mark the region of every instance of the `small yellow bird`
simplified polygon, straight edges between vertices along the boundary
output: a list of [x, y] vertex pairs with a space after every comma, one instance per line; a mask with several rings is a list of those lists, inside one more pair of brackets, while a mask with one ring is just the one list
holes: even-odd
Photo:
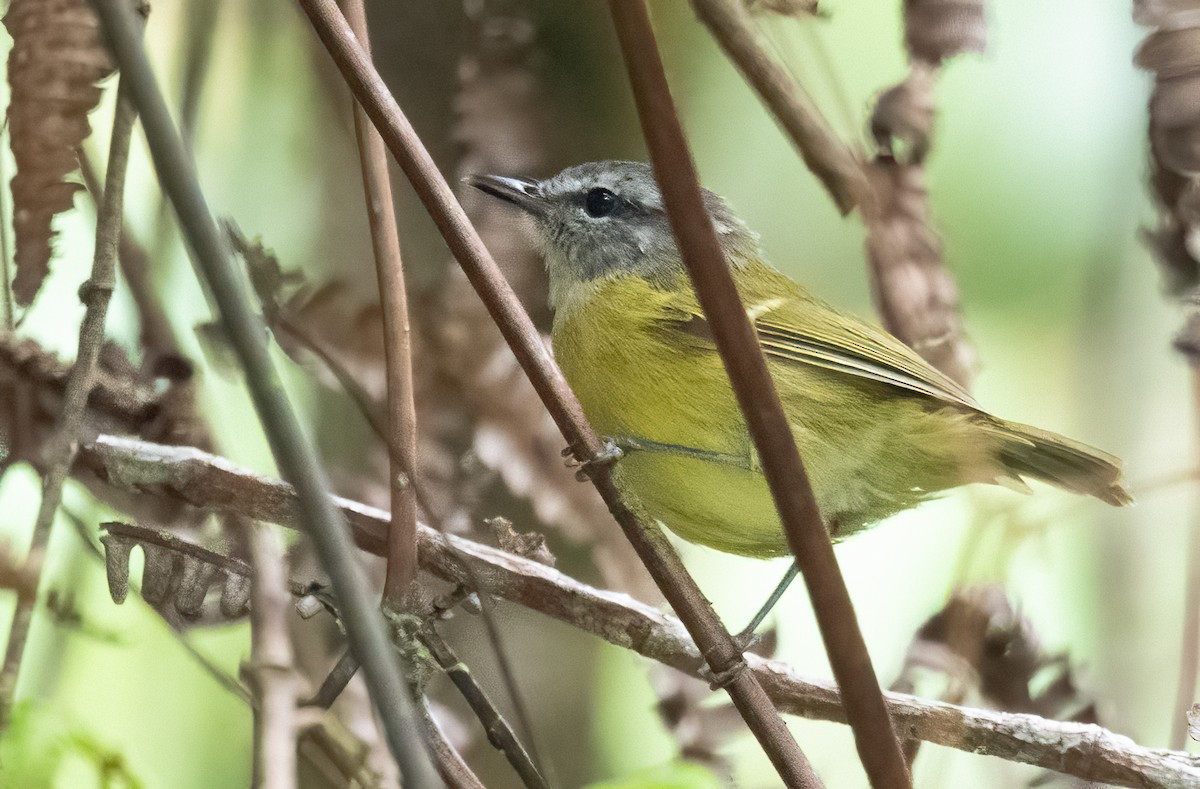
[[[471, 178], [472, 185], [525, 211], [548, 267], [555, 356], [598, 433], [612, 439], [624, 454], [614, 470], [616, 483], [683, 539], [752, 558], [784, 556], [789, 550], [750, 437], [679, 254], [651, 168], [644, 163], [609, 161], [574, 166], [544, 181], [486, 175]], [[977, 481], [1027, 490], [1022, 479], [1035, 479], [1118, 506], [1129, 503], [1118, 458], [1051, 432], [997, 418], [980, 409], [970, 394], [885, 331], [832, 308], [766, 263], [757, 238], [719, 196], [705, 190], [704, 198], [741, 296], [764, 351], [829, 532], [838, 540], [949, 488]]]

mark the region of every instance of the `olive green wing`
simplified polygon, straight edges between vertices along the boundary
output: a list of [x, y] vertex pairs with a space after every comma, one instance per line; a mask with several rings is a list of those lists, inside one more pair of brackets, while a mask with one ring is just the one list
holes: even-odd
[[[980, 408], [965, 389], [926, 362], [907, 346], [885, 331], [841, 312], [813, 297], [792, 281], [770, 271], [769, 294], [765, 296], [739, 282], [747, 310], [765, 355], [771, 360], [815, 366], [882, 383], [974, 410]], [[675, 328], [710, 341], [712, 336], [706, 320], [693, 299], [681, 299], [671, 306], [678, 322]]]

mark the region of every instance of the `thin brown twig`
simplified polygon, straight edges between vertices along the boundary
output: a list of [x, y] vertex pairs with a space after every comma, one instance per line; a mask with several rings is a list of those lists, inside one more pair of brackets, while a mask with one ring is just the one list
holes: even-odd
[[359, 663], [350, 650], [346, 650], [326, 676], [321, 685], [313, 696], [303, 702], [303, 706], [311, 706], [323, 709], [329, 709], [345, 689], [359, 668]]
[[[105, 198], [98, 211], [94, 257], [90, 276], [79, 292], [86, 307], [80, 326], [77, 359], [70, 372], [58, 426], [46, 448], [47, 468], [43, 478], [42, 496], [34, 527], [28, 559], [39, 579], [52, 526], [62, 498], [62, 489], [74, 459], [86, 415], [88, 398], [93, 386], [98, 359], [105, 340], [105, 323], [109, 304], [116, 280], [116, 258], [123, 221], [124, 190], [132, 133], [138, 115], [122, 77], [118, 87], [106, 178]], [[3, 666], [0, 670], [0, 725], [7, 721], [13, 702], [37, 595], [29, 599], [19, 599], [13, 615]]]
[[678, 613], [708, 659], [714, 676], [730, 679], [725, 687], [749, 725], [766, 749], [778, 755], [771, 761], [779, 767], [796, 761], [778, 754], [797, 750], [754, 676], [739, 669], [743, 662], [739, 650], [657, 524], [640, 517], [621, 499], [607, 464], [594, 462], [603, 454], [603, 446], [584, 415], [580, 405], [530, 320], [409, 122], [354, 38], [332, 0], [299, 0], [352, 91], [371, 118], [484, 303], [567, 442], [588, 471], [597, 490], [671, 606]]
[[837, 137], [817, 108], [784, 68], [769, 55], [762, 43], [756, 26], [741, 0], [691, 0], [698, 17], [708, 28], [726, 54], [754, 89], [799, 150], [806, 164], [823, 184], [842, 213], [847, 215], [869, 192], [859, 157]]
[[291, 603], [283, 541], [271, 524], [251, 523], [250, 541], [252, 574], [251, 599], [251, 662], [242, 668], [255, 693], [254, 772], [253, 785], [265, 789], [294, 789], [297, 784], [297, 700], [301, 681], [295, 669], [287, 619]]
[[841, 688], [859, 755], [872, 787], [906, 789], [912, 785], [855, 613], [789, 423], [705, 205], [694, 166], [670, 92], [644, 0], [611, 0], [610, 4], [650, 154], [674, 234], [755, 445], [789, 545], [802, 572], [834, 674]]
[[[1146, 748], [1099, 726], [1049, 720], [1035, 715], [977, 709], [896, 693], [884, 694], [901, 734], [969, 752], [1043, 767], [1083, 779], [1145, 789], [1180, 789], [1200, 783], [1200, 755]], [[543, 564], [421, 525], [417, 530], [421, 568], [454, 584], [470, 583], [463, 559], [486, 586], [486, 593], [526, 607], [693, 676], [702, 677], [705, 662], [679, 620], [624, 594], [595, 589]], [[300, 529], [301, 504], [294, 490], [282, 481], [261, 476], [200, 450], [102, 435], [81, 449], [80, 465], [114, 484], [147, 496], [165, 497], [199, 506]], [[807, 718], [846, 722], [840, 694], [833, 682], [803, 677], [784, 664], [747, 655], [750, 668], [780, 710]], [[385, 551], [389, 513], [362, 503], [336, 498], [361, 548], [379, 556]]]
[[[122, 276], [131, 293], [140, 322], [139, 342], [144, 352], [153, 360], [169, 354], [180, 354], [179, 344], [173, 327], [167, 315], [162, 301], [154, 289], [150, 277], [150, 260], [144, 248], [136, 242], [131, 229], [126, 225], [122, 230], [118, 250], [118, 259]], [[85, 147], [80, 149], [78, 158], [86, 189], [96, 204], [100, 205], [103, 199], [103, 186], [97, 176], [95, 167]]]
[[531, 789], [549, 789], [549, 785], [502, 715], [470, 673], [468, 668], [445, 641], [431, 623], [426, 623], [418, 632], [418, 636], [445, 674], [449, 677], [483, 725], [489, 741], [496, 748], [501, 751], [527, 787]]
[[[389, 483], [392, 517], [384, 590], [384, 601], [400, 611], [405, 593], [416, 577], [416, 499], [412, 478], [397, 457], [412, 459], [416, 457], [417, 430], [412, 369], [412, 349], [405, 279], [388, 170], [388, 156], [381, 137], [360, 107], [356, 102], [353, 112], [383, 318], [388, 424], [387, 444], [395, 450], [389, 453]], [[341, 0], [346, 17], [366, 55], [371, 58], [367, 18], [363, 0]]]
[[431, 735], [431, 747], [435, 757], [435, 765], [441, 778], [450, 789], [486, 789], [471, 770], [458, 751], [451, 743], [432, 714], [427, 697], [423, 698], [418, 708], [418, 713], [422, 716]]

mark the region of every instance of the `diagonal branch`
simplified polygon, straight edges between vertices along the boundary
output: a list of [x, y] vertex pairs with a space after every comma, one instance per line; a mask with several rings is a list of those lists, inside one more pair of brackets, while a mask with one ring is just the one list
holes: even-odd
[[718, 44], [754, 89], [799, 150], [805, 163], [823, 184], [839, 209], [846, 215], [863, 201], [869, 188], [858, 156], [836, 136], [810, 98], [781, 65], [768, 54], [743, 0], [691, 0], [696, 15], [709, 29]]
[[861, 762], [873, 788], [905, 789], [911, 785], [907, 767], [884, 704], [880, 688], [854, 610], [788, 420], [704, 202], [695, 169], [671, 95], [644, 0], [611, 0], [610, 5], [641, 119], [643, 131], [679, 250], [689, 273], [756, 449], [790, 548], [803, 575], [833, 672], [840, 686]]
[[[353, 36], [333, 0], [299, 0], [360, 104], [375, 124], [471, 282], [479, 294], [545, 406], [580, 461], [584, 462], [600, 495], [661, 590], [706, 656], [715, 677], [731, 677], [725, 687], [766, 750], [776, 752], [791, 742], [753, 675], [739, 669], [742, 659], [727, 631], [657, 525], [639, 517], [620, 497], [607, 464], [595, 462], [604, 449], [557, 365], [552, 360], [538, 333], [412, 127]], [[773, 759], [777, 768], [796, 759], [781, 757]]]
[[440, 635], [431, 623], [426, 622], [420, 629], [417, 635], [444, 673], [449, 677], [485, 728], [489, 741], [504, 754], [525, 785], [531, 789], [549, 789], [549, 785], [507, 722], [483, 689], [475, 680], [469, 669]]
[[[1200, 756], [1142, 747], [1128, 738], [1094, 725], [1053, 721], [1038, 716], [976, 709], [889, 692], [884, 697], [900, 734], [944, 746], [1059, 771], [1082, 779], [1144, 789], [1182, 789], [1200, 784]], [[521, 605], [693, 676], [703, 677], [704, 661], [679, 620], [624, 594], [595, 589], [545, 565], [459, 537], [443, 535], [423, 525], [417, 529], [421, 569], [458, 585], [479, 577], [488, 593]], [[81, 448], [80, 464], [112, 484], [150, 496], [166, 497], [199, 506], [297, 528], [300, 524], [300, 500], [289, 484], [244, 470], [224, 459], [198, 450], [103, 435]], [[803, 677], [786, 665], [747, 654], [750, 670], [780, 710], [806, 718], [845, 722], [841, 698], [834, 682]], [[361, 547], [380, 556], [385, 552], [389, 513], [354, 501], [335, 499]], [[462, 559], [470, 563], [470, 576]]]

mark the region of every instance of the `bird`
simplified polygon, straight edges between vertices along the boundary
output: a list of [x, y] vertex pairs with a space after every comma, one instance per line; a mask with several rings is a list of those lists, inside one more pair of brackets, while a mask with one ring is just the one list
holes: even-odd
[[[548, 274], [554, 356], [596, 431], [621, 451], [612, 473], [619, 490], [684, 540], [742, 556], [771, 559], [790, 552], [752, 441], [677, 247], [652, 167], [637, 161], [599, 161], [572, 166], [544, 180], [493, 175], [472, 175], [469, 184], [519, 209], [526, 230], [544, 258]], [[1117, 457], [1052, 432], [990, 415], [966, 390], [883, 329], [832, 307], [767, 263], [759, 238], [719, 195], [703, 189], [703, 201], [766, 360], [828, 532], [836, 542], [952, 488], [973, 483], [1000, 485], [1027, 493], [1030, 478], [1120, 507], [1131, 502]]]

